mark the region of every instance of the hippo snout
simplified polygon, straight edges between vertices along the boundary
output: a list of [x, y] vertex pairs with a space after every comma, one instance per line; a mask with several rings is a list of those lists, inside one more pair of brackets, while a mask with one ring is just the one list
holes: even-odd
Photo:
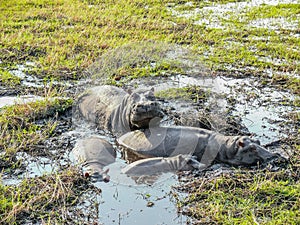
[[150, 101], [151, 102], [142, 102], [138, 103], [133, 106], [132, 111], [138, 113], [145, 113], [153, 111], [158, 113], [161, 112], [160, 105], [158, 102], [154, 102]]
[[149, 127], [149, 124], [152, 119], [157, 118], [163, 118], [164, 115], [158, 102], [150, 101], [146, 101], [148, 102], [140, 102], [136, 104], [131, 108], [130, 121], [131, 124], [136, 127], [141, 128]]
[[102, 182], [102, 181], [106, 183], [110, 181], [110, 176], [107, 174], [108, 170], [104, 171], [100, 170], [102, 171], [96, 171], [88, 170], [84, 172], [84, 176], [85, 178], [89, 178], [92, 182]]
[[264, 160], [263, 163], [267, 163], [271, 162], [277, 164], [284, 164], [289, 162], [289, 160], [278, 153], [272, 153], [272, 155], [271, 155]]
[[287, 159], [280, 154], [278, 153], [274, 153], [269, 151], [263, 147], [261, 146], [256, 146], [258, 155], [260, 159], [259, 161], [263, 164], [276, 164], [274, 165], [284, 164], [288, 163], [288, 159]]

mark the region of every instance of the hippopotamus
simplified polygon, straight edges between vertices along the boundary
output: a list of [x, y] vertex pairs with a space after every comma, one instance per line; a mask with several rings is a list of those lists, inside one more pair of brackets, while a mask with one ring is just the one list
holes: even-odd
[[193, 156], [189, 155], [185, 155], [179, 154], [179, 155], [171, 157], [157, 157], [142, 159], [129, 164], [125, 167], [122, 169], [122, 173], [124, 173], [131, 176], [148, 175], [154, 175], [159, 173], [163, 173], [180, 171], [196, 169], [201, 169], [205, 167], [205, 165], [200, 163], [196, 160], [195, 160]]
[[260, 145], [259, 141], [254, 140], [246, 136], [226, 136], [213, 131], [194, 127], [180, 127], [172, 126], [170, 127], [152, 127], [148, 129], [130, 132], [122, 136], [118, 139], [118, 143], [125, 148], [142, 155], [150, 157], [166, 157], [175, 156], [181, 154], [191, 154], [197, 157], [197, 161], [209, 167], [214, 161], [221, 162], [236, 166], [249, 166], [256, 165], [259, 163], [264, 163], [270, 160], [278, 158], [285, 160], [279, 153], [272, 153]]
[[150, 90], [139, 90], [128, 93], [118, 87], [107, 85], [102, 86], [97, 86], [90, 89], [78, 99], [78, 104], [79, 112], [82, 114], [84, 118], [97, 124], [101, 128], [111, 131], [116, 136], [121, 135], [133, 130], [149, 127], [151, 120], [153, 124], [159, 122], [163, 116], [163, 114], [159, 104], [156, 100], [152, 89]]
[[72, 155], [73, 155], [77, 163], [81, 165], [84, 171], [84, 176], [92, 178], [95, 181], [100, 181], [109, 182], [110, 178], [108, 174], [108, 169], [106, 170], [102, 169], [106, 166], [114, 162], [116, 157], [116, 152], [112, 145], [109, 142], [98, 136], [90, 136], [90, 137], [78, 140], [75, 146], [72, 151]]

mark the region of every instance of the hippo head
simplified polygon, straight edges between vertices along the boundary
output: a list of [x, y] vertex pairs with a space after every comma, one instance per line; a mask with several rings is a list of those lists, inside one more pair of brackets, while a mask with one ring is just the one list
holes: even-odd
[[141, 90], [130, 93], [130, 97], [131, 107], [129, 118], [130, 122], [132, 128], [138, 129], [143, 128], [148, 128], [150, 123], [151, 122], [155, 121], [155, 123], [157, 123], [162, 119], [163, 115], [160, 105], [156, 100], [155, 96], [154, 95], [154, 89], [150, 89], [152, 90], [145, 91]]
[[272, 161], [277, 160], [286, 162], [286, 159], [281, 156], [280, 154], [276, 153], [272, 153], [260, 145], [260, 143], [258, 140], [254, 140], [248, 137], [239, 137], [234, 143], [234, 145], [226, 155], [226, 161], [230, 164], [240, 166], [238, 165], [250, 166], [259, 164], [263, 164]]
[[110, 176], [108, 175], [109, 169], [103, 170], [102, 168], [98, 168], [100, 169], [94, 167], [92, 168], [88, 167], [84, 172], [83, 171], [84, 177], [89, 178], [94, 182], [102, 182], [102, 181], [106, 183], [110, 181]]

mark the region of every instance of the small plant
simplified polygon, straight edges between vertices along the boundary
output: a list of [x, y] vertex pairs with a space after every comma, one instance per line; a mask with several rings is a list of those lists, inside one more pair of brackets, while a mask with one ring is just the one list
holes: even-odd
[[188, 87], [178, 88], [172, 88], [156, 93], [156, 96], [168, 99], [174, 99], [191, 100], [197, 103], [206, 101], [210, 94], [210, 91], [206, 91], [204, 90], [199, 86], [186, 86]]
[[19, 85], [21, 83], [21, 79], [19, 77], [15, 76], [9, 72], [5, 70], [1, 69], [0, 70], [0, 82], [5, 85], [12, 86]]

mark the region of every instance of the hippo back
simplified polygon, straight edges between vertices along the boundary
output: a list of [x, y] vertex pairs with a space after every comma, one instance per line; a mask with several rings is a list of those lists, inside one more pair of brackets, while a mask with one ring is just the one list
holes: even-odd
[[143, 90], [139, 91], [135, 91], [129, 94], [117, 87], [105, 85], [103, 86], [99, 86], [89, 89], [84, 95], [79, 98], [78, 105], [79, 110], [83, 117], [88, 120], [97, 124], [100, 128], [110, 130], [115, 136], [119, 136], [132, 130], [148, 127], [150, 122], [155, 118], [154, 121], [158, 121], [162, 118], [163, 114], [159, 105], [155, 100], [152, 90], [148, 91]]
[[78, 103], [79, 110], [83, 117], [89, 121], [93, 122], [101, 126], [101, 127], [105, 127], [106, 119], [117, 106], [121, 103], [123, 98], [128, 94], [121, 89], [113, 86], [105, 85], [103, 86], [97, 86], [90, 89], [84, 94], [79, 98]]
[[203, 154], [203, 152], [206, 147], [208, 138], [211, 134], [211, 132], [200, 128], [186, 127], [151, 127], [153, 128], [142, 130], [137, 130], [126, 134], [122, 136], [118, 139], [118, 143], [126, 149], [145, 155], [159, 157], [166, 157], [175, 156], [181, 154], [193, 154], [200, 158]]
[[102, 166], [103, 167], [115, 162], [116, 154], [116, 153], [112, 145], [105, 140], [97, 136], [91, 136], [91, 137], [83, 139], [78, 140], [72, 152], [76, 161], [84, 166], [88, 166], [92, 164], [97, 164]]
[[122, 173], [124, 173], [128, 175], [152, 175], [160, 173], [175, 172], [181, 170], [190, 170], [194, 168], [192, 166], [188, 165], [189, 156], [177, 155], [178, 156], [169, 157], [163, 158], [165, 157], [155, 157], [136, 161], [128, 165], [122, 169]]

